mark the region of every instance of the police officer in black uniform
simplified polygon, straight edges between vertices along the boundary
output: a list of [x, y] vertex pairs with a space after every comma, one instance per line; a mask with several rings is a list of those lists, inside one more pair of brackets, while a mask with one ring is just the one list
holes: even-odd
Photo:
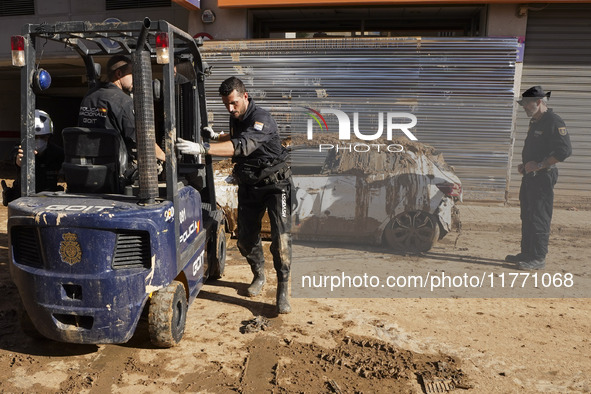
[[508, 255], [505, 261], [517, 263], [520, 269], [528, 270], [543, 269], [545, 265], [545, 259], [547, 254], [554, 195], [553, 189], [558, 177], [558, 170], [555, 163], [561, 162], [571, 155], [572, 151], [570, 140], [564, 121], [546, 105], [551, 92], [544, 92], [541, 86], [535, 86], [523, 92], [522, 99], [517, 102], [523, 106], [527, 116], [531, 118], [527, 135], [522, 153], [522, 164], [518, 165], [518, 170], [523, 176], [520, 191], [520, 200], [522, 227], [521, 252], [516, 255]]
[[[53, 142], [51, 138], [53, 133], [53, 123], [48, 114], [44, 111], [35, 109], [35, 188], [36, 192], [47, 191], [63, 191], [62, 187], [58, 185], [59, 177], [62, 164], [64, 160], [64, 150]], [[2, 179], [3, 195], [3, 205], [8, 205], [8, 203], [21, 196], [21, 167], [24, 154], [20, 144], [13, 149], [13, 161], [17, 170], [14, 182], [11, 187], [7, 186], [6, 182]]]
[[263, 215], [267, 211], [270, 219], [272, 243], [270, 247], [278, 280], [277, 295], [277, 313], [289, 313], [291, 309], [288, 296], [288, 286], [291, 257], [291, 236], [290, 232], [291, 216], [291, 172], [288, 162], [288, 152], [282, 145], [277, 129], [277, 125], [269, 112], [257, 106], [249, 96], [244, 85], [240, 79], [231, 76], [220, 85], [219, 92], [230, 115], [230, 134], [217, 133], [207, 126], [204, 130], [209, 134], [210, 139], [218, 142], [210, 145], [206, 143], [200, 144], [178, 139], [177, 148], [184, 154], [206, 154], [231, 157], [235, 164], [233, 174], [239, 185], [238, 196], [238, 235], [237, 246], [250, 265], [254, 278], [247, 290], [249, 296], [259, 295], [265, 282], [263, 247], [260, 234]]
[[[78, 121], [79, 127], [113, 129], [119, 131], [122, 136], [130, 158], [136, 158], [136, 143], [135, 120], [133, 100], [130, 96], [133, 88], [132, 64], [130, 59], [123, 55], [115, 55], [108, 60], [107, 67], [108, 82], [101, 83], [87, 93], [81, 102]], [[165, 155], [161, 148], [156, 143], [156, 158], [165, 162]]]

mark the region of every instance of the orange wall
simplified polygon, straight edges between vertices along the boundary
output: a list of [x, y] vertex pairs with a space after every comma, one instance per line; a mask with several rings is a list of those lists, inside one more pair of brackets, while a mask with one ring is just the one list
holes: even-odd
[[[367, 1], [353, 0], [289, 0], [285, 1], [277, 0], [218, 0], [218, 7], [244, 8], [257, 7], [273, 7], [296, 6], [347, 6], [356, 5], [360, 6], [379, 5], [414, 4], [466, 4], [485, 3], [489, 4], [502, 3], [512, 3], [517, 4], [523, 2], [518, 0], [397, 0], [371, 0]], [[590, 3], [591, 0], [548, 0], [543, 3]]]
[[200, 6], [200, 0], [174, 0], [172, 1], [182, 6], [187, 9], [192, 10], [198, 10]]

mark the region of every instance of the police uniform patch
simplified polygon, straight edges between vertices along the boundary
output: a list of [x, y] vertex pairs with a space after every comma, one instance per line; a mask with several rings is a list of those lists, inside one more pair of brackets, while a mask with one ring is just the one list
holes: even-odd
[[558, 130], [559, 134], [563, 136], [565, 136], [567, 134], [567, 130], [566, 127], [559, 127]]
[[254, 127], [255, 130], [260, 131], [263, 129], [264, 125], [262, 122], [255, 122]]

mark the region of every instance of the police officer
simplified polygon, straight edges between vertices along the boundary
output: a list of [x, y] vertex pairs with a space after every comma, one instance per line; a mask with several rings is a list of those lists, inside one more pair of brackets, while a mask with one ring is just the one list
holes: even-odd
[[[64, 153], [62, 148], [54, 144], [50, 139], [53, 133], [53, 123], [47, 112], [40, 110], [35, 110], [35, 177], [36, 183], [35, 187], [37, 192], [44, 191], [60, 191], [64, 189], [58, 185], [59, 175], [64, 158]], [[3, 193], [3, 204], [6, 205], [11, 201], [21, 196], [21, 173], [20, 169], [24, 153], [20, 145], [14, 148], [14, 162], [17, 168], [16, 176], [12, 186], [8, 187], [3, 179], [2, 181]]]
[[276, 299], [278, 313], [291, 313], [288, 295], [288, 286], [291, 257], [291, 236], [290, 232], [291, 202], [291, 171], [287, 163], [288, 153], [281, 143], [276, 123], [269, 112], [257, 106], [249, 96], [241, 79], [230, 77], [219, 86], [219, 92], [230, 115], [229, 134], [217, 133], [208, 127], [204, 129], [211, 139], [218, 142], [210, 145], [206, 143], [200, 144], [178, 139], [177, 148], [184, 154], [206, 154], [231, 157], [235, 164], [233, 174], [239, 185], [238, 194], [238, 235], [237, 246], [250, 265], [255, 278], [246, 291], [249, 296], [259, 295], [266, 280], [264, 269], [264, 257], [260, 234], [263, 215], [267, 211], [270, 219], [272, 240], [270, 248], [278, 280]]
[[524, 109], [527, 116], [531, 118], [527, 135], [522, 153], [522, 164], [518, 165], [518, 170], [523, 176], [520, 191], [520, 200], [522, 227], [521, 252], [516, 255], [508, 255], [505, 261], [517, 263], [520, 269], [529, 270], [543, 269], [545, 265], [545, 258], [547, 254], [554, 195], [553, 189], [558, 177], [558, 170], [555, 164], [563, 161], [572, 154], [570, 139], [564, 121], [546, 105], [551, 92], [544, 92], [541, 86], [534, 86], [523, 93], [521, 98], [518, 102]]
[[[121, 133], [130, 158], [135, 158], [136, 145], [135, 120], [133, 100], [130, 96], [133, 89], [132, 64], [130, 59], [123, 55], [114, 55], [107, 63], [107, 72], [108, 82], [100, 83], [95, 88], [88, 92], [81, 102], [78, 121], [79, 127], [115, 129]], [[165, 161], [165, 155], [161, 148], [156, 144], [155, 148], [157, 160]]]

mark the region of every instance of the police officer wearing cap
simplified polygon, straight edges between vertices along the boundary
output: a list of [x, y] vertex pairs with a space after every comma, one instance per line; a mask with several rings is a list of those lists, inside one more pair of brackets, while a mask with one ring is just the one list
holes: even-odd
[[551, 92], [544, 92], [541, 86], [535, 86], [523, 92], [521, 100], [516, 101], [524, 108], [527, 116], [531, 118], [527, 135], [522, 153], [522, 162], [518, 167], [519, 173], [523, 175], [520, 191], [520, 200], [522, 227], [521, 252], [516, 255], [507, 255], [506, 261], [516, 263], [520, 269], [529, 270], [543, 269], [545, 265], [553, 206], [554, 193], [553, 189], [558, 177], [558, 170], [556, 164], [563, 161], [571, 155], [572, 151], [570, 138], [563, 120], [546, 105]]
[[291, 312], [288, 296], [288, 286], [291, 257], [291, 236], [290, 232], [291, 214], [291, 171], [287, 162], [289, 153], [282, 145], [277, 129], [277, 124], [269, 112], [257, 106], [249, 96], [242, 81], [234, 76], [224, 81], [219, 88], [220, 96], [230, 115], [230, 133], [217, 133], [208, 127], [203, 128], [216, 143], [195, 143], [178, 138], [177, 147], [181, 153], [197, 155], [202, 154], [231, 157], [235, 164], [233, 174], [239, 186], [238, 193], [238, 235], [237, 246], [250, 265], [254, 278], [247, 290], [249, 296], [259, 295], [266, 280], [264, 269], [264, 257], [260, 234], [263, 215], [267, 211], [270, 219], [272, 240], [270, 248], [278, 281], [276, 297], [278, 314]]

